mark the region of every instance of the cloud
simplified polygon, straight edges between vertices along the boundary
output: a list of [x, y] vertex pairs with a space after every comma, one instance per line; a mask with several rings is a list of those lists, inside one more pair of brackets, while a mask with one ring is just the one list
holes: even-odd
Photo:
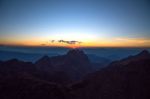
[[60, 43], [73, 44], [79, 44], [83, 42], [72, 40], [73, 41], [61, 40], [50, 40], [51, 43], [59, 42]]
[[55, 40], [51, 40], [52, 43], [56, 41]]

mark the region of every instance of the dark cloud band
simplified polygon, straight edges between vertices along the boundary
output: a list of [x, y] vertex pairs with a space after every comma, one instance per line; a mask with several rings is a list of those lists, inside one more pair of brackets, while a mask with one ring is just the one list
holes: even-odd
[[72, 40], [72, 41], [60, 40], [50, 40], [51, 43], [57, 42], [61, 43], [72, 44], [79, 44], [83, 42]]

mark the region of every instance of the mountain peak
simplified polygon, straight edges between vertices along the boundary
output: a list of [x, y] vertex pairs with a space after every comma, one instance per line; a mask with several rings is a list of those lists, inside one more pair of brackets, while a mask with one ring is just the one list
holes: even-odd
[[50, 57], [46, 55], [44, 56], [35, 63], [38, 64], [47, 64], [48, 63], [49, 65], [50, 61]]
[[148, 50], [144, 50], [137, 55], [139, 56], [149, 56], [150, 54]]
[[68, 61], [72, 62], [76, 62], [73, 64], [82, 63], [83, 66], [83, 63], [87, 63], [90, 64], [90, 62], [87, 55], [84, 53], [84, 51], [78, 49], [74, 49], [67, 52], [69, 53], [66, 54]]
[[[117, 65], [119, 63], [120, 64], [124, 64], [125, 65], [131, 63], [129, 62], [141, 61], [146, 59], [150, 59], [150, 53], [146, 50], [141, 51], [139, 54], [138, 54], [134, 56], [130, 56], [124, 59], [120, 60], [120, 62], [118, 62], [117, 61]], [[114, 61], [113, 65], [114, 64], [116, 64], [116, 61], [115, 63]]]
[[74, 50], [69, 50], [67, 54], [68, 55], [85, 55], [85, 54], [82, 50], [76, 49], [72, 49]]
[[39, 70], [43, 70], [46, 71], [51, 70], [52, 64], [51, 66], [51, 61], [49, 56], [46, 55], [44, 56], [40, 59], [38, 61], [37, 60], [35, 64], [36, 66]]
[[147, 50], [143, 50], [143, 51], [136, 55], [136, 57], [145, 58], [150, 58], [150, 54]]

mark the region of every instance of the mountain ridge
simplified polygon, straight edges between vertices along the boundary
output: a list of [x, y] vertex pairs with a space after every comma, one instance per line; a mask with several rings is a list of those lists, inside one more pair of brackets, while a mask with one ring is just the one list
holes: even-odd
[[[91, 74], [88, 76], [82, 81], [76, 84], [72, 85], [72, 90], [74, 94], [75, 94], [77, 98], [74, 99], [78, 99], [121, 99], [149, 99], [150, 96], [148, 92], [150, 91], [150, 87], [148, 83], [150, 83], [150, 60], [149, 53], [148, 53], [144, 51], [144, 55], [143, 52], [134, 56], [123, 59], [119, 61], [114, 62], [113, 65], [111, 64], [105, 68], [102, 69], [96, 72]], [[128, 64], [127, 64], [121, 63], [125, 61], [126, 61], [128, 60]], [[143, 55], [149, 57], [144, 58]], [[131, 61], [130, 61], [127, 59], [131, 59]], [[141, 58], [139, 56], [140, 54]]]

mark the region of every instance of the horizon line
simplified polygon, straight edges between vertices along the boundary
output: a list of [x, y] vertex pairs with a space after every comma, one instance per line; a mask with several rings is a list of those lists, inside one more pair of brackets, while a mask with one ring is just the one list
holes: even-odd
[[43, 47], [48, 48], [63, 48], [74, 49], [87, 48], [150, 48], [150, 46], [78, 46], [74, 47], [68, 46], [48, 46], [36, 45], [32, 46], [34, 45], [12, 45], [0, 44], [0, 47], [34, 47], [34, 48], [38, 47], [45, 48]]

